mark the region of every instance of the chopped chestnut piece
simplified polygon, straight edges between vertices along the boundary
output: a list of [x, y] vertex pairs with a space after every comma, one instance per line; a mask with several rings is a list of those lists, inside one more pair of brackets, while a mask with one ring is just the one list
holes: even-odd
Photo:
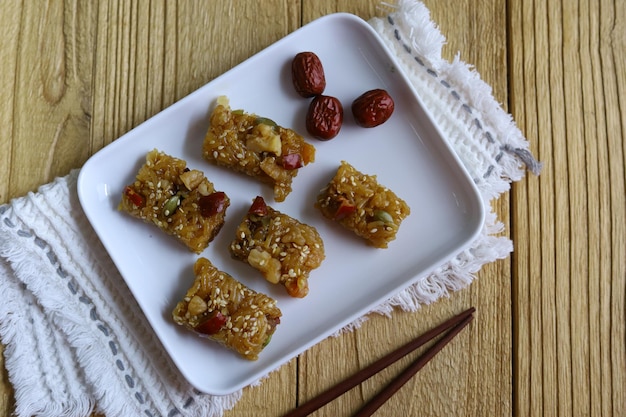
[[282, 164], [283, 168], [290, 170], [301, 168], [303, 166], [304, 166], [301, 156], [299, 153], [295, 153], [291, 154], [283, 155], [282, 160]]
[[356, 206], [349, 201], [344, 197], [340, 197], [339, 204], [334, 216], [335, 220], [340, 220], [345, 218], [356, 211]]
[[136, 207], [143, 207], [145, 204], [145, 200], [143, 196], [139, 194], [132, 188], [128, 186], [124, 188], [124, 193], [129, 199]]
[[225, 192], [215, 192], [206, 196], [202, 196], [198, 202], [200, 210], [201, 215], [205, 217], [209, 217], [220, 213], [226, 209], [227, 205], [227, 198]]
[[308, 294], [309, 290], [307, 279], [297, 278], [293, 278], [295, 279], [290, 279], [285, 282], [285, 287], [288, 293], [291, 297], [300, 298], [304, 298]]
[[212, 335], [218, 333], [222, 327], [227, 323], [227, 317], [220, 312], [218, 311], [206, 320], [194, 328], [199, 333], [208, 335]]
[[248, 213], [253, 214], [255, 214], [259, 216], [263, 216], [267, 215], [268, 211], [268, 208], [262, 196], [257, 196], [250, 207]]

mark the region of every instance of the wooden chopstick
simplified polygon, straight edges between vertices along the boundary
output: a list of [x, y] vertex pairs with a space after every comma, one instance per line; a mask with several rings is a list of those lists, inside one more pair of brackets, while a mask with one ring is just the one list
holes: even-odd
[[413, 363], [386, 387], [364, 406], [354, 417], [369, 417], [392, 396], [441, 350], [449, 342], [473, 319], [473, 315], [469, 315], [447, 333], [424, 354]]
[[385, 389], [359, 412], [368, 414], [357, 414], [361, 417], [368, 416], [377, 409], [420, 369], [472, 320], [476, 308], [472, 307], [449, 319], [380, 359], [290, 412], [283, 417], [304, 417], [315, 411], [387, 367], [447, 330], [453, 328], [448, 334], [432, 347]]

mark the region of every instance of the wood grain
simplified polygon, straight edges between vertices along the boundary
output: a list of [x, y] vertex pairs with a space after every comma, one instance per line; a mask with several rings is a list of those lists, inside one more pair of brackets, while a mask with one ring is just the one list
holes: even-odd
[[626, 239], [624, 221], [624, 107], [621, 81], [626, 73], [622, 58], [625, 46], [624, 31], [618, 27], [626, 15], [623, 2], [601, 1], [581, 1], [576, 4], [525, 0], [510, 2], [511, 109], [545, 167], [542, 175], [516, 185], [512, 194], [514, 219], [512, 226], [517, 248], [513, 258], [516, 281], [513, 301], [516, 345], [515, 365], [517, 386], [515, 412], [519, 416], [624, 415], [626, 403], [624, 396], [624, 312], [625, 304], [624, 243]]
[[[483, 267], [474, 284], [414, 313], [394, 312], [392, 317], [373, 316], [357, 330], [324, 341], [270, 375], [258, 386], [245, 388], [240, 402], [224, 416], [278, 416], [471, 304], [477, 308], [476, 320], [375, 414], [382, 416], [626, 416], [626, 139], [626, 61], [626, 4], [618, 0], [495, 0], [423, 0], [447, 40], [442, 56], [471, 63], [529, 140], [534, 154], [545, 164], [541, 177], [527, 176], [493, 204], [516, 248], [511, 257]], [[323, 15], [339, 11], [352, 12], [366, 19], [387, 14], [391, 7], [377, 0], [301, 0], [227, 1], [105, 0], [94, 1], [1, 2], [0, 19], [4, 36], [0, 51], [0, 94], [7, 99], [0, 110], [0, 204], [80, 167], [91, 155], [143, 121], [299, 27]], [[349, 416], [405, 367], [419, 351], [328, 405], [315, 415]], [[15, 399], [5, 367], [0, 375], [0, 415], [11, 416]]]

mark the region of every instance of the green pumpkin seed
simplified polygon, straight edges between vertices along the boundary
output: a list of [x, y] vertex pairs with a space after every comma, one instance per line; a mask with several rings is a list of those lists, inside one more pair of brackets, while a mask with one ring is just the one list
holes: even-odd
[[381, 221], [384, 223], [393, 223], [393, 219], [391, 215], [387, 212], [383, 210], [378, 210], [374, 212], [374, 217], [376, 220]]
[[268, 118], [262, 117], [257, 117], [255, 120], [255, 124], [264, 124], [268, 125], [272, 127], [276, 127], [278, 126], [277, 123], [272, 120]]
[[172, 215], [177, 208], [179, 204], [180, 200], [180, 198], [178, 195], [174, 195], [166, 202], [164, 206], [163, 213], [166, 217]]

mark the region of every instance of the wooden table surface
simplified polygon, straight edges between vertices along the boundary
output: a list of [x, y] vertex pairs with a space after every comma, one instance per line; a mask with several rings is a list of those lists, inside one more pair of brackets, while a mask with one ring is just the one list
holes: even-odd
[[[246, 388], [239, 403], [226, 416], [278, 416], [439, 322], [471, 305], [477, 307], [476, 321], [377, 412], [377, 416], [626, 416], [626, 250], [625, 163], [626, 145], [626, 3], [620, 0], [423, 0], [447, 40], [443, 55], [450, 60], [457, 53], [478, 71], [530, 141], [533, 154], [545, 164], [541, 176], [529, 175], [493, 203], [516, 247], [511, 257], [484, 267], [472, 285], [414, 313], [395, 312], [391, 318], [373, 317], [356, 331], [324, 341], [269, 376], [260, 386]], [[0, 110], [0, 204], [80, 167], [92, 154], [159, 111], [311, 20], [336, 11], [350, 11], [365, 19], [386, 14], [389, 9], [376, 0], [167, 1], [163, 0], [121, 1], [1, 1], [0, 26], [4, 28], [0, 56], [0, 95], [6, 99]], [[314, 415], [349, 416], [405, 367], [415, 355], [359, 386]], [[15, 404], [6, 369], [0, 373], [0, 413], [9, 416]]]

